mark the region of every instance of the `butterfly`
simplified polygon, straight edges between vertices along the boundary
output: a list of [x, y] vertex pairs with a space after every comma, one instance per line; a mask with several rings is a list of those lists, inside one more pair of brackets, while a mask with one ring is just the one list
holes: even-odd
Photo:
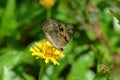
[[47, 40], [50, 41], [55, 48], [62, 50], [65, 45], [69, 42], [73, 33], [73, 26], [69, 24], [59, 21], [52, 19], [48, 19], [50, 20], [45, 21], [43, 24], [42, 28], [44, 33]]

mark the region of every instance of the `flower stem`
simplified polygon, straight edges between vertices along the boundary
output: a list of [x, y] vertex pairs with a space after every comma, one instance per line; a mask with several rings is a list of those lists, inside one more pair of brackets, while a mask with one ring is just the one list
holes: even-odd
[[51, 17], [51, 9], [47, 9], [47, 19], [50, 19]]
[[39, 74], [39, 79], [37, 80], [42, 80], [43, 74], [44, 76], [45, 68], [45, 63], [43, 66], [43, 60], [41, 63]]

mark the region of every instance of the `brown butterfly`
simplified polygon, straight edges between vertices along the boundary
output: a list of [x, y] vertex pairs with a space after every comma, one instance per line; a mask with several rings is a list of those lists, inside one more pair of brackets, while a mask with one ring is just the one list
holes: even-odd
[[62, 49], [70, 40], [73, 33], [73, 32], [72, 28], [73, 29], [72, 25], [61, 22], [53, 19], [49, 19], [51, 20], [48, 20], [43, 23], [43, 27], [42, 27], [46, 37], [48, 41], [50, 41], [54, 47], [58, 49]]

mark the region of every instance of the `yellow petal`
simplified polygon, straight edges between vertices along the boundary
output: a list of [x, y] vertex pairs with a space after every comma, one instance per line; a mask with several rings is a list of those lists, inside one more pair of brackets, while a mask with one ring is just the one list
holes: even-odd
[[65, 55], [61, 53], [61, 51], [55, 48], [54, 47], [49, 41], [43, 40], [45, 41], [39, 42], [37, 42], [35, 43], [36, 47], [31, 47], [30, 50], [32, 52], [32, 56], [35, 56], [37, 60], [38, 59], [41, 59], [39, 58], [44, 59], [45, 59], [45, 63], [48, 63], [50, 61], [55, 65], [59, 65], [58, 61], [55, 59], [62, 58], [65, 56]]
[[47, 46], [52, 47], [52, 44], [48, 41], [46, 41]]
[[50, 60], [55, 64], [53, 65], [59, 65], [59, 64], [56, 60], [55, 58], [51, 58]]
[[32, 52], [32, 56], [35, 56], [39, 53], [34, 52], [33, 54]]
[[34, 43], [40, 48], [42, 48], [42, 44], [38, 42]]
[[48, 63], [49, 61], [49, 59], [47, 57], [45, 60], [45, 63]]
[[53, 52], [56, 54], [60, 54], [61, 53], [59, 49], [58, 51], [57, 49]]
[[39, 49], [35, 47], [31, 47], [30, 50], [32, 52], [39, 52], [40, 50]]
[[46, 8], [51, 8], [55, 3], [55, 1], [53, 0], [40, 0], [40, 4]]
[[64, 58], [66, 56], [64, 54], [60, 54], [59, 57], [60, 58]]

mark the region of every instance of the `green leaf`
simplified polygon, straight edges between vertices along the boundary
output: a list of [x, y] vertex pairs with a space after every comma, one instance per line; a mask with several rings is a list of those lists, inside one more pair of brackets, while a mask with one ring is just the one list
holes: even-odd
[[2, 77], [0, 79], [3, 80], [9, 80], [7, 79], [12, 80], [23, 80], [23, 78], [22, 78], [14, 72], [9, 68], [5, 66], [3, 68]]
[[1, 24], [0, 27], [1, 25], [0, 30], [0, 35], [1, 33], [0, 38], [3, 38], [4, 35], [10, 35], [14, 32], [15, 32], [16, 27], [17, 29], [16, 15], [15, 11], [16, 7], [16, 0], [7, 0], [6, 8], [5, 9], [3, 13], [3, 15], [1, 20]]
[[89, 53], [87, 54], [82, 56], [76, 61], [75, 62], [72, 67], [70, 73], [67, 78], [67, 80], [93, 80], [94, 76], [95, 76], [93, 72], [90, 70], [89, 69], [90, 65], [91, 66], [93, 62], [93, 53]]
[[24, 78], [24, 80], [34, 80], [36, 79], [32, 76], [25, 73], [22, 73], [22, 74]]
[[5, 66], [11, 68], [12, 68], [18, 64], [19, 64], [20, 60], [21, 62], [22, 52], [18, 51], [9, 51], [6, 53], [4, 53], [4, 55], [0, 57], [0, 69], [1, 69]]

